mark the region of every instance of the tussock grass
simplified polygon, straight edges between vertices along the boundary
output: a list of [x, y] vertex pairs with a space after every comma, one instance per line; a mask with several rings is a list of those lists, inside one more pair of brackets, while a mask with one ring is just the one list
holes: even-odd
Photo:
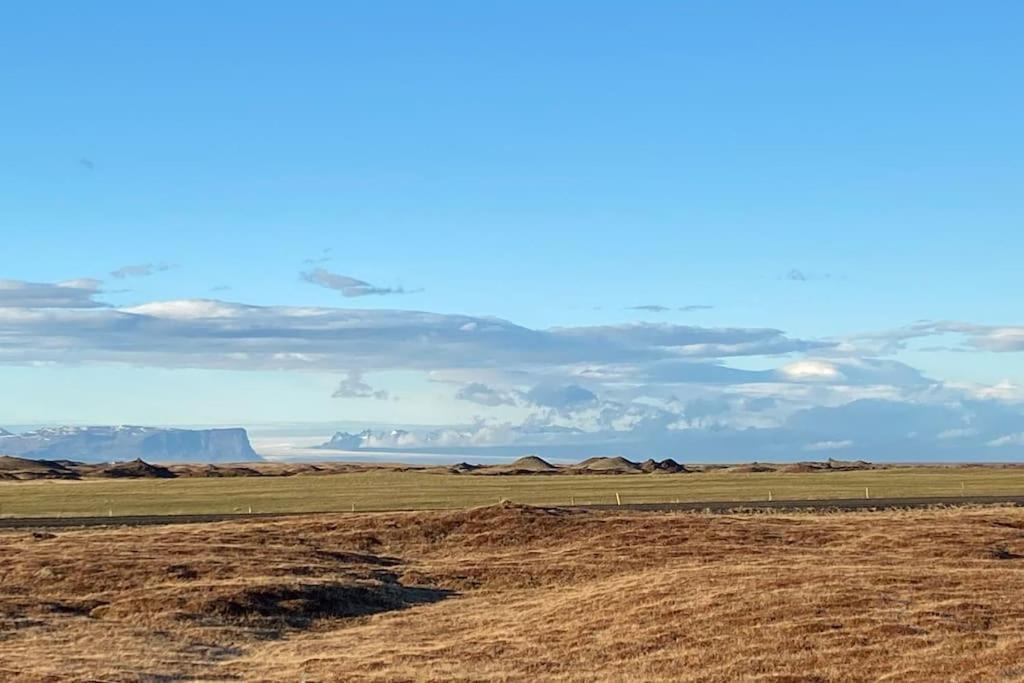
[[208, 680], [313, 681], [489, 680], [624, 681], [850, 680], [963, 681], [1020, 679], [1024, 660], [1024, 510], [1009, 507], [823, 514], [706, 515], [691, 513], [588, 513], [505, 504], [471, 510], [326, 516], [183, 526], [0, 533], [0, 677], [4, 680]]

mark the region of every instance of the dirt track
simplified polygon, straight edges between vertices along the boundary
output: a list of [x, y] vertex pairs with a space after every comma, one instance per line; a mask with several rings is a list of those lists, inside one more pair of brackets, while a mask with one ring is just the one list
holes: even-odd
[[[955, 497], [917, 497], [874, 499], [851, 499], [772, 501], [729, 501], [600, 505], [575, 506], [583, 509], [653, 511], [703, 511], [717, 513], [747, 510], [855, 510], [924, 508], [935, 506], [986, 505], [1003, 504], [1024, 506], [1024, 496], [959, 496]], [[273, 519], [291, 517], [312, 516], [318, 513], [266, 513], [242, 514], [205, 514], [97, 517], [29, 517], [0, 519], [0, 529], [29, 528], [51, 528], [123, 526], [141, 526], [206, 523], [248, 519]], [[329, 511], [333, 514], [344, 511]]]

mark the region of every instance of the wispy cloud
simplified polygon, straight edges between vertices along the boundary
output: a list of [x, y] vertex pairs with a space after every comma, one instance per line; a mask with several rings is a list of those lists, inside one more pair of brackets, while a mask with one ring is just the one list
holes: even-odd
[[323, 268], [315, 268], [315, 269], [301, 273], [302, 280], [323, 287], [341, 292], [343, 296], [351, 298], [373, 295], [387, 295], [415, 293], [422, 290], [406, 290], [401, 287], [377, 287], [365, 281], [348, 276], [333, 273]]
[[459, 388], [455, 394], [455, 399], [492, 407], [506, 405], [511, 406], [517, 404], [521, 395], [518, 391], [497, 389], [481, 382], [473, 382]]
[[323, 248], [318, 256], [304, 259], [303, 263], [307, 265], [321, 265], [333, 260], [333, 248]]
[[668, 307], [654, 304], [647, 304], [645, 305], [639, 305], [630, 307], [626, 310], [644, 311], [648, 312], [661, 313], [672, 310]]
[[350, 370], [346, 378], [340, 382], [337, 388], [332, 395], [333, 398], [370, 398], [378, 400], [387, 400], [389, 397], [389, 392], [382, 390], [376, 390], [363, 380], [362, 372], [357, 370]]
[[655, 304], [646, 304], [628, 307], [626, 310], [630, 310], [657, 313], [664, 313], [672, 311], [683, 312], [692, 312], [704, 310], [710, 310], [715, 307], [708, 305], [689, 305], [673, 307]]
[[598, 398], [592, 391], [575, 384], [565, 385], [543, 384], [530, 390], [524, 395], [531, 403], [540, 406], [558, 409], [564, 409], [594, 403]]
[[165, 272], [175, 267], [172, 264], [162, 263], [147, 263], [127, 265], [121, 267], [111, 272], [110, 275], [117, 279], [148, 277], [156, 273]]
[[828, 272], [822, 273], [811, 272], [797, 268], [792, 268], [783, 275], [781, 279], [796, 282], [824, 281], [833, 279], [833, 274]]

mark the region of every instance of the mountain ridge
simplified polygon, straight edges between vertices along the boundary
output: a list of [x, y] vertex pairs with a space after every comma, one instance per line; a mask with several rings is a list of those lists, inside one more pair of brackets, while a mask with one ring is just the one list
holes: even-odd
[[86, 462], [103, 462], [142, 459], [159, 462], [228, 462], [259, 461], [263, 459], [252, 449], [246, 430], [242, 428], [224, 428], [193, 430], [188, 429], [119, 425], [115, 426], [69, 426], [47, 427], [17, 434], [0, 429], [0, 454], [47, 460], [65, 459]]

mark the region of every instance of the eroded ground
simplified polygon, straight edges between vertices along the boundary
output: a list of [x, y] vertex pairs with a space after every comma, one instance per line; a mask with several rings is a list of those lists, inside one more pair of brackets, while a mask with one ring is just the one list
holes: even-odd
[[421, 680], [923, 680], [1024, 680], [1024, 509], [998, 508], [831, 514], [741, 515], [587, 513], [505, 506], [453, 512], [346, 515], [167, 527], [0, 533], [0, 679], [18, 681], [162, 681], [185, 680], [296, 681]]

